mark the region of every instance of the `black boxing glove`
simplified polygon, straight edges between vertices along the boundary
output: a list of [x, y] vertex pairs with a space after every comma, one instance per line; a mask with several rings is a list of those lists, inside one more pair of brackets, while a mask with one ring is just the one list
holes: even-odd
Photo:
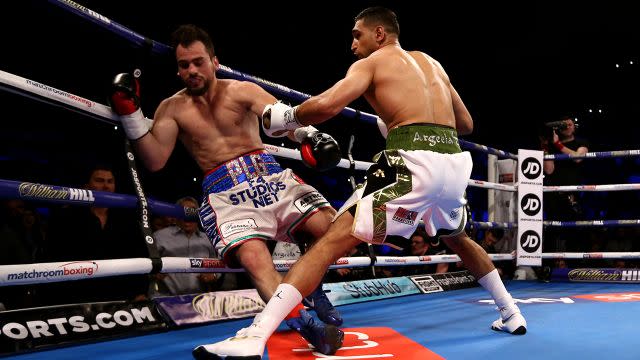
[[123, 127], [128, 138], [132, 140], [136, 140], [148, 133], [151, 128], [153, 121], [145, 118], [140, 107], [140, 89], [138, 81], [131, 73], [122, 73], [115, 76], [112, 83], [111, 93], [109, 98], [109, 102], [113, 111], [119, 115]]
[[325, 133], [320, 132], [315, 128], [311, 126], [307, 126], [294, 130], [294, 138], [302, 144], [300, 150], [303, 163], [309, 167], [321, 171], [325, 171], [333, 168], [341, 161], [341, 151], [339, 146], [333, 137]]

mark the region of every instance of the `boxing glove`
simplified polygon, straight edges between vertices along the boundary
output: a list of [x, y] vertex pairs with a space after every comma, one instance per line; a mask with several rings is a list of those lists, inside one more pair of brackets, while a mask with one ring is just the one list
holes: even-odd
[[132, 140], [136, 140], [144, 136], [150, 131], [153, 121], [145, 118], [140, 107], [140, 89], [138, 81], [131, 73], [122, 73], [115, 76], [112, 83], [112, 87], [109, 102], [113, 111], [119, 115], [121, 123], [128, 138]]
[[295, 116], [296, 107], [291, 107], [279, 101], [275, 103], [265, 106], [262, 115], [262, 120], [261, 122], [264, 133], [271, 137], [283, 137], [290, 131], [302, 127], [302, 126]]
[[302, 160], [305, 165], [319, 171], [325, 171], [335, 167], [341, 161], [341, 151], [339, 146], [335, 139], [328, 134], [320, 132], [312, 126], [305, 127], [294, 130], [294, 138], [302, 144], [300, 149]]

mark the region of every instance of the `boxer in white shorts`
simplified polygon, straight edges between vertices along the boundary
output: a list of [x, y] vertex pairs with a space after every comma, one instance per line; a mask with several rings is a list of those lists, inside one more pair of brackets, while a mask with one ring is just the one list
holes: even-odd
[[398, 249], [400, 245], [385, 241], [387, 235], [397, 235], [409, 239], [422, 219], [428, 236], [453, 236], [463, 231], [467, 222], [465, 191], [471, 174], [472, 162], [470, 154], [460, 150], [455, 129], [440, 125], [423, 123], [399, 127], [392, 130], [387, 139], [387, 149], [379, 153], [374, 157], [375, 164], [367, 171], [367, 181], [364, 186], [357, 189], [340, 210], [336, 218], [349, 209], [354, 217], [351, 234], [360, 240], [377, 244], [385, 244]]
[[193, 353], [197, 359], [261, 359], [268, 339], [288, 312], [307, 294], [315, 288], [328, 267], [362, 240], [380, 243], [390, 234], [399, 234], [409, 237], [419, 219], [424, 217], [429, 234], [437, 234], [438, 229], [445, 244], [460, 256], [466, 267], [493, 298], [500, 312], [500, 318], [491, 324], [492, 329], [518, 335], [526, 334], [527, 324], [514, 300], [506, 289], [486, 252], [464, 232], [465, 218], [463, 209], [464, 195], [472, 164], [468, 154], [459, 152], [457, 134], [470, 134], [473, 129], [473, 119], [440, 63], [423, 52], [403, 50], [399, 42], [400, 29], [396, 14], [385, 7], [370, 7], [358, 13], [352, 31], [351, 51], [359, 58], [350, 67], [346, 75], [330, 88], [292, 108], [276, 102], [263, 114], [262, 125], [268, 135], [309, 125], [321, 123], [335, 116], [362, 95], [379, 116], [378, 125], [382, 131], [390, 130], [385, 150], [377, 158], [377, 163], [368, 174], [366, 186], [347, 204], [328, 230], [289, 271], [265, 308], [248, 327], [238, 331], [236, 336], [220, 342], [196, 347]]
[[[210, 37], [201, 27], [185, 24], [173, 31], [171, 44], [174, 49], [178, 75], [186, 87], [165, 99], [157, 107], [152, 120], [144, 117], [141, 107], [141, 89], [138, 79], [131, 73], [121, 73], [114, 77], [109, 101], [113, 111], [118, 114], [123, 128], [138, 155], [149, 171], [158, 171], [164, 167], [179, 140], [205, 175], [205, 195], [211, 194], [201, 212], [205, 217], [203, 223], [212, 241], [227, 261], [236, 262], [245, 269], [263, 300], [268, 301], [283, 277], [275, 270], [269, 249], [263, 240], [276, 238], [291, 241], [291, 233], [295, 230], [303, 231], [314, 239], [320, 237], [328, 228], [335, 211], [311, 188], [296, 181], [289, 171], [283, 171], [274, 159], [264, 151], [258, 118], [277, 98], [251, 82], [217, 78], [216, 71], [221, 68]], [[307, 303], [327, 325], [317, 321], [306, 311], [301, 303], [288, 315], [287, 324], [299, 332], [308, 342], [325, 352], [335, 351], [342, 344], [343, 332], [336, 327], [342, 324], [342, 319], [319, 285]], [[339, 146], [332, 137], [310, 128], [294, 138], [301, 143], [303, 162], [320, 171], [335, 166], [341, 157]], [[281, 136], [292, 135], [282, 131]]]
[[265, 151], [255, 151], [224, 163], [209, 172], [203, 180], [203, 190], [206, 195], [200, 210], [200, 218], [207, 235], [211, 239], [218, 254], [231, 266], [238, 267], [238, 263], [231, 255], [234, 249], [250, 240], [272, 240], [296, 243], [293, 235], [300, 226], [320, 209], [331, 206], [329, 202], [314, 188], [306, 184], [289, 169], [283, 170], [272, 156]]

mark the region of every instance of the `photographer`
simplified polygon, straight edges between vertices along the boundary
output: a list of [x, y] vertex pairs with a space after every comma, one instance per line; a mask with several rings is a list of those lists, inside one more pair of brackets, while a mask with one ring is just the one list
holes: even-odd
[[[575, 136], [577, 125], [572, 117], [566, 116], [560, 120], [544, 124], [546, 132], [541, 138], [541, 146], [545, 154], [585, 155], [588, 151], [588, 142]], [[582, 209], [578, 197], [579, 193], [569, 192], [549, 192], [544, 195], [545, 209], [548, 220], [569, 221], [576, 221], [582, 218]], [[544, 185], [560, 186], [567, 185], [580, 185], [584, 183], [581, 163], [583, 159], [574, 159], [572, 160], [545, 160], [543, 165], [545, 176]], [[556, 234], [551, 231], [547, 231], [548, 240], [553, 240], [548, 244], [554, 244], [556, 248], [547, 250], [567, 251], [564, 234]]]

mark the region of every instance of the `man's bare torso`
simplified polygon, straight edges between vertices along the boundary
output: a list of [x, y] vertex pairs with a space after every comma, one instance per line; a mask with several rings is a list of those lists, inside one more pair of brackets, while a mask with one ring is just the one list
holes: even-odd
[[398, 46], [388, 46], [380, 49], [369, 56], [365, 61], [370, 61], [373, 68], [373, 78], [371, 87], [365, 92], [364, 97], [385, 122], [388, 129], [413, 123], [432, 123], [449, 126], [456, 128], [456, 122], [452, 102], [449, 79], [444, 71], [436, 61], [421, 52], [406, 52]]
[[204, 97], [193, 97], [186, 94], [184, 89], [169, 99], [172, 114], [180, 129], [178, 137], [203, 171], [207, 172], [225, 161], [235, 158], [245, 153], [264, 148], [260, 135], [259, 123], [256, 116], [246, 105], [239, 102], [237, 97], [236, 80], [217, 80], [216, 93], [212, 101], [208, 102]]

